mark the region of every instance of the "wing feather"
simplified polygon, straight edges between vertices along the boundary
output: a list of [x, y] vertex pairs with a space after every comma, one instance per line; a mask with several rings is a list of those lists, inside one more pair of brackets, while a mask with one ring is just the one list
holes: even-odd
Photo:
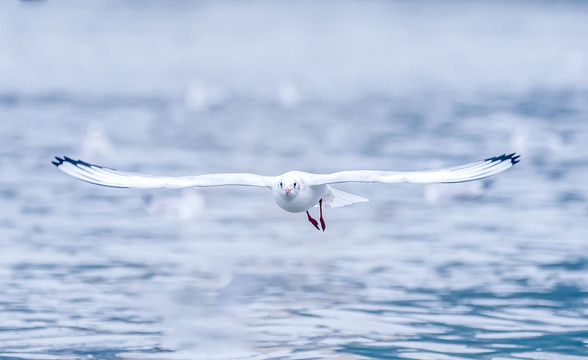
[[74, 160], [68, 157], [60, 158], [56, 156], [56, 161], [51, 162], [65, 173], [81, 180], [95, 184], [109, 187], [146, 189], [159, 188], [175, 188], [198, 187], [221, 186], [227, 185], [271, 187], [274, 177], [253, 174], [241, 173], [217, 174], [207, 174], [203, 175], [174, 177], [145, 175], [112, 169], [92, 164], [79, 160]]
[[352, 182], [404, 183], [403, 182], [428, 184], [426, 183], [453, 183], [471, 181], [480, 179], [495, 175], [510, 168], [520, 161], [520, 155], [512, 154], [493, 157], [483, 160], [463, 165], [433, 170], [403, 172], [393, 171], [380, 171], [366, 170], [344, 171], [328, 174], [310, 174], [308, 182], [312, 185]]

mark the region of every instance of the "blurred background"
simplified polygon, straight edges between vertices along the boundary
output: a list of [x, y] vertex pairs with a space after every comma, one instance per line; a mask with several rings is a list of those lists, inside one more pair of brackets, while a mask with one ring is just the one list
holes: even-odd
[[[588, 84], [588, 7], [584, 2], [396, 1], [224, 1], [3, 1], [0, 6], [0, 358], [5, 359], [553, 359], [575, 360], [588, 356]], [[416, 170], [460, 164], [515, 151], [523, 155], [518, 166], [486, 181], [453, 185], [418, 185], [346, 184], [337, 187], [372, 201], [326, 211], [327, 231], [318, 233], [303, 214], [289, 214], [278, 208], [265, 188], [222, 188], [145, 191], [97, 187], [68, 177], [49, 163], [56, 154], [124, 170], [161, 175], [187, 175], [218, 172], [249, 172], [272, 175], [295, 169], [317, 173], [351, 169]]]

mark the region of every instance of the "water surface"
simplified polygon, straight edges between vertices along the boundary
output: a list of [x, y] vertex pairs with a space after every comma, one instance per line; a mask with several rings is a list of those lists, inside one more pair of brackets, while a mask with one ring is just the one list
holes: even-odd
[[[349, 3], [253, 4], [177, 3], [163, 8], [159, 3], [89, 4], [47, 2], [6, 6], [0, 14], [0, 76], [0, 359], [449, 359], [579, 359], [588, 356], [588, 195], [585, 182], [588, 177], [588, 93], [584, 85], [588, 71], [584, 5], [448, 4], [425, 8], [395, 2]], [[62, 154], [111, 167], [145, 173], [179, 175], [219, 172], [249, 172], [272, 175], [293, 169], [316, 172], [362, 169], [416, 170], [468, 162], [512, 151], [522, 152], [522, 162], [483, 187], [467, 184], [427, 188], [421, 185], [345, 184], [340, 189], [369, 198], [370, 202], [326, 211], [327, 231], [318, 233], [303, 214], [289, 214], [276, 207], [267, 189], [222, 187], [193, 191], [141, 191], [98, 187], [67, 177], [49, 164], [53, 156]]]

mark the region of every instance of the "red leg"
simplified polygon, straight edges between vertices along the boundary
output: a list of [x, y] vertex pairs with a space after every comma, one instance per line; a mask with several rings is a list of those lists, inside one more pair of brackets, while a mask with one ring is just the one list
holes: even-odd
[[320, 229], [318, 225], [318, 223], [316, 219], [312, 218], [308, 211], [306, 211], [308, 218], [309, 221], [314, 225], [317, 230], [321, 230]]
[[323, 232], [324, 231], [326, 227], [325, 220], [324, 222], [322, 211], [322, 199], [319, 200], [320, 217], [320, 221]]

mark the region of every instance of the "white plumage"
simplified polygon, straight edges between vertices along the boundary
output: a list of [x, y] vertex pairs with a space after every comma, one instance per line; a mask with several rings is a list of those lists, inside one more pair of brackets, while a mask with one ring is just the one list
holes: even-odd
[[179, 188], [235, 185], [236, 186], [254, 186], [270, 188], [275, 201], [283, 209], [290, 212], [307, 212], [309, 221], [318, 229], [318, 224], [307, 211], [319, 203], [321, 213], [321, 223], [323, 231], [325, 227], [322, 215], [322, 205], [330, 207], [338, 207], [360, 202], [367, 201], [367, 199], [332, 188], [329, 184], [355, 182], [400, 183], [405, 182], [425, 184], [436, 183], [453, 183], [477, 180], [497, 174], [510, 168], [519, 161], [520, 155], [512, 154], [493, 157], [464, 165], [433, 170], [400, 172], [396, 171], [355, 170], [324, 174], [315, 174], [298, 171], [292, 171], [276, 176], [266, 176], [244, 173], [209, 174], [177, 177], [144, 175], [111, 169], [66, 157], [56, 159], [53, 163], [62, 171], [78, 179], [95, 184], [110, 187], [148, 189], [159, 188]]

